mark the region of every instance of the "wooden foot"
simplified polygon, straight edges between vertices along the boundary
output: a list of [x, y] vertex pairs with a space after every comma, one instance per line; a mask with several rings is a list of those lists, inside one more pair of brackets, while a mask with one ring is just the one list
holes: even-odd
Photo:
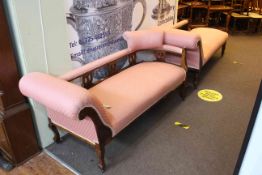
[[195, 72], [193, 78], [193, 83], [194, 89], [197, 89], [199, 81], [199, 72]]
[[58, 130], [56, 126], [52, 123], [50, 119], [48, 119], [49, 121], [49, 125], [48, 123], [49, 128], [53, 131], [54, 135], [53, 140], [57, 143], [61, 143], [61, 141], [62, 141]]
[[9, 171], [13, 169], [15, 166], [10, 162], [12, 161], [8, 160], [8, 156], [7, 158], [6, 155], [0, 151], [0, 168], [4, 169], [5, 171]]
[[101, 170], [103, 173], [105, 170], [105, 159], [104, 161], [105, 150], [104, 146], [100, 144], [96, 144], [95, 147], [96, 153], [99, 160], [98, 166]]
[[81, 120], [88, 116], [91, 118], [95, 126], [99, 144], [96, 144], [95, 147], [96, 153], [99, 160], [98, 166], [102, 171], [103, 173], [105, 170], [105, 162], [104, 158], [105, 154], [105, 146], [112, 138], [112, 133], [111, 129], [103, 124], [98, 114], [94, 108], [86, 107], [79, 113], [79, 119]]
[[186, 86], [184, 81], [180, 86], [179, 89], [179, 93], [182, 100], [184, 100], [186, 96]]
[[221, 58], [223, 56], [226, 48], [226, 42], [225, 42], [222, 47]]

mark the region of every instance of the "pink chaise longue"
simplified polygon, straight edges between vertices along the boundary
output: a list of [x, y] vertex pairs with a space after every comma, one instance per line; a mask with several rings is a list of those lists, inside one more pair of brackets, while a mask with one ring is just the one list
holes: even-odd
[[[165, 36], [163, 31], [143, 30], [145, 31], [125, 32], [123, 36], [126, 40], [128, 44], [128, 48], [117, 52], [97, 60], [79, 68], [73, 70], [59, 77], [57, 77], [43, 73], [37, 72], [30, 73], [22, 77], [19, 84], [20, 91], [26, 96], [31, 98], [44, 106], [47, 110], [49, 121], [49, 126], [55, 134], [54, 139], [57, 143], [61, 141], [57, 127], [65, 130], [88, 143], [95, 148], [99, 161], [98, 165], [103, 171], [105, 168], [105, 163], [104, 159], [105, 151], [105, 145], [111, 141], [116, 135], [149, 108], [169, 93], [179, 87], [181, 87], [181, 96], [183, 96], [183, 87], [186, 77], [186, 66], [185, 55], [182, 59], [182, 67], [164, 62], [163, 56], [165, 55]], [[157, 61], [136, 63], [136, 52], [142, 50], [156, 50], [158, 57]], [[109, 71], [109, 76], [102, 81], [94, 82], [92, 72], [101, 67], [106, 67]], [[128, 58], [129, 66], [121, 70], [117, 70], [117, 61]], [[166, 52], [183, 55], [184, 49], [175, 48], [174, 52], [170, 49]], [[70, 82], [78, 78], [82, 78], [82, 87]]]
[[[189, 69], [192, 61], [185, 58], [194, 54], [190, 52], [198, 50], [201, 37], [190, 32], [176, 29], [177, 30], [145, 30], [129, 32], [124, 32], [123, 37], [127, 42], [128, 48], [104, 57], [79, 68], [73, 70], [59, 77], [52, 76], [45, 73], [35, 72], [27, 74], [21, 78], [19, 85], [20, 91], [26, 96], [45, 106], [48, 114], [49, 126], [54, 133], [54, 140], [59, 143], [61, 139], [57, 127], [64, 130], [88, 143], [95, 148], [99, 161], [98, 165], [104, 172], [105, 168], [105, 145], [109, 143], [114, 137], [138, 117], [153, 105], [169, 93], [178, 88], [182, 99], [185, 95], [185, 86], [188, 62], [189, 62]], [[149, 50], [154, 52], [157, 60], [148, 62], [137, 62], [137, 51]], [[102, 67], [107, 68], [109, 73], [107, 77], [100, 81], [94, 81], [93, 76], [93, 72]], [[119, 70], [115, 64], [122, 59], [128, 59], [128, 66], [123, 69]], [[166, 58], [170, 55], [176, 57], [175, 64], [166, 61]], [[75, 84], [71, 81], [81, 78], [82, 82], [81, 86]], [[202, 64], [197, 67], [192, 67], [197, 69], [201, 68]], [[197, 61], [202, 63], [205, 61]]]

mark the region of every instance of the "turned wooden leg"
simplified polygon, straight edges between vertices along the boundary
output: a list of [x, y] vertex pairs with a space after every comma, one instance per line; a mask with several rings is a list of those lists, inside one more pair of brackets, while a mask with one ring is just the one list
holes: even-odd
[[48, 119], [49, 121], [49, 125], [48, 123], [49, 128], [53, 131], [54, 135], [53, 139], [56, 143], [60, 143], [61, 142], [61, 138], [58, 130], [56, 126], [52, 123], [50, 119]]
[[236, 32], [236, 20], [238, 19], [234, 18], [233, 19], [233, 27], [232, 31], [233, 29], [232, 33]]
[[9, 171], [13, 169], [15, 166], [15, 165], [11, 163], [12, 161], [7, 157], [5, 153], [2, 153], [1, 149], [0, 152], [0, 165], [1, 169], [4, 169], [5, 171]]
[[226, 48], [226, 42], [225, 42], [222, 47], [221, 58], [223, 56]]
[[194, 72], [193, 79], [193, 83], [194, 89], [197, 89], [199, 81], [199, 74], [201, 73], [197, 72]]
[[105, 154], [105, 149], [104, 145], [98, 144], [96, 144], [95, 147], [96, 153], [99, 160], [98, 166], [101, 170], [103, 173], [105, 170], [105, 162], [104, 158]]
[[261, 23], [261, 19], [257, 19], [256, 28], [255, 26], [255, 31], [256, 33], [259, 32], [260, 24]]
[[184, 100], [186, 96], [186, 83], [184, 82], [180, 85], [179, 90], [179, 94], [182, 100]]

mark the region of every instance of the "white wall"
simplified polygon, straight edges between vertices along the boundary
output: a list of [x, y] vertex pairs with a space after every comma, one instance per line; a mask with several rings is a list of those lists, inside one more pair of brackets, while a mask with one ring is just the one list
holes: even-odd
[[[12, 26], [15, 37], [21, 67], [23, 74], [34, 71], [38, 71], [45, 72], [56, 75], [59, 75], [71, 69], [71, 63], [68, 51], [67, 42], [66, 25], [64, 13], [64, 4], [62, 0], [4, 0], [8, 9], [10, 18], [12, 21]], [[44, 108], [33, 101], [32, 104], [35, 115], [35, 121], [38, 129], [39, 139], [43, 148], [51, 143], [52, 143], [52, 134], [48, 127], [47, 117]]]
[[255, 123], [250, 139], [244, 158], [242, 164], [239, 175], [262, 175], [262, 104], [261, 102], [260, 107]]

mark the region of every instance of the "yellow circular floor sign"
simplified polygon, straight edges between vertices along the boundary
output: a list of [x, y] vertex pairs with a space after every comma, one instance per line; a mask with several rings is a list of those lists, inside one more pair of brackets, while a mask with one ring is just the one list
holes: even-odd
[[208, 89], [202, 89], [204, 90], [200, 90], [198, 93], [198, 97], [203, 100], [209, 102], [217, 102], [222, 100], [223, 96], [222, 94], [217, 91]]

